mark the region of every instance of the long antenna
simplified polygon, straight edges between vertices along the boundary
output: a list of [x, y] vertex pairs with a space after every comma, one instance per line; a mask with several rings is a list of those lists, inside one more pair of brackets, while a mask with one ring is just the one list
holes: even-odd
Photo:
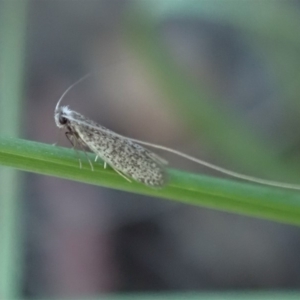
[[61, 102], [67, 93], [74, 87], [89, 77], [94, 73], [91, 72], [82, 77], [70, 86], [62, 95], [58, 101], [56, 106], [55, 111], [57, 111], [59, 107]]
[[129, 139], [140, 144], [144, 145], [165, 151], [169, 152], [199, 164], [229, 176], [248, 181], [248, 182], [252, 182], [257, 183], [264, 185], [277, 187], [287, 189], [300, 190], [300, 185], [281, 182], [280, 182], [264, 179], [243, 174], [223, 168], [218, 166], [202, 160], [173, 149], [163, 146], [142, 141], [130, 138], [127, 139]]
[[[57, 111], [59, 107], [61, 102], [68, 92], [73, 88], [80, 83], [93, 75], [99, 74], [102, 70], [108, 68], [106, 67], [111, 67], [117, 63], [119, 64], [124, 62], [124, 58], [123, 57], [121, 61], [111, 62], [109, 64], [102, 66], [101, 65], [101, 70], [98, 72], [90, 72], [79, 79], [68, 88], [62, 95], [58, 101], [56, 107], [55, 106], [55, 111]], [[125, 58], [127, 59], [125, 60], [132, 58], [129, 56]]]

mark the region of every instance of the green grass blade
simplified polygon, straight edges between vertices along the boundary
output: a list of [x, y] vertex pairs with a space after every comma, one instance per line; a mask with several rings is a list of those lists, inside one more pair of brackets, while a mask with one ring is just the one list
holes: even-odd
[[[0, 135], [19, 136], [21, 120], [22, 110], [21, 106], [23, 86], [25, 45], [27, 4], [26, 0], [18, 1], [6, 0], [0, 2]], [[21, 193], [22, 181], [20, 177], [20, 173], [15, 170], [1, 167], [0, 172], [0, 238], [1, 242], [0, 247], [0, 298], [9, 300], [17, 298], [21, 296], [22, 288], [22, 274], [23, 268], [22, 257], [23, 253], [22, 249], [22, 208]]]
[[[91, 171], [90, 167], [83, 153], [79, 152], [82, 157], [83, 169], [79, 168], [78, 158], [74, 150], [24, 140], [8, 138], [0, 138], [0, 164], [23, 170], [77, 181], [125, 191], [164, 198], [188, 204], [200, 205], [205, 207], [257, 217], [287, 223], [300, 225], [300, 193], [295, 191], [267, 187], [259, 185], [250, 184], [198, 175], [176, 170], [169, 170], [170, 179], [168, 185], [164, 188], [156, 190], [134, 182], [130, 183], [125, 180], [110, 168], [104, 169], [101, 163], [94, 164], [95, 170]], [[91, 161], [95, 157], [90, 154]]]

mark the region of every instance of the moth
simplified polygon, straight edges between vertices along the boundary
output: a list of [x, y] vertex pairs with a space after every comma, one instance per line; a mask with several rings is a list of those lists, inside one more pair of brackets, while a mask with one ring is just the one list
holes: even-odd
[[[99, 156], [104, 160], [104, 168], [108, 164], [120, 175], [130, 182], [131, 178], [150, 187], [157, 188], [163, 187], [167, 182], [167, 176], [165, 168], [167, 161], [140, 145], [140, 144], [169, 152], [214, 170], [232, 177], [264, 185], [288, 189], [300, 190], [300, 186], [296, 184], [284, 183], [255, 177], [235, 172], [194, 157], [170, 148], [126, 137], [116, 133], [72, 110], [67, 106], [59, 106], [64, 97], [73, 87], [89, 77], [93, 73], [89, 73], [70, 86], [62, 95], [56, 105], [54, 113], [54, 117], [57, 127], [66, 129], [66, 136], [72, 144], [75, 149], [77, 146], [86, 147], [96, 154], [95, 162]], [[90, 163], [93, 170], [93, 166], [90, 161]]]
[[140, 145], [130, 139], [116, 133], [72, 110], [67, 106], [60, 106], [60, 103], [65, 94], [75, 85], [87, 77], [86, 76], [71, 86], [61, 97], [56, 106], [54, 114], [55, 121], [57, 126], [66, 130], [65, 134], [68, 139], [75, 148], [78, 146], [82, 147], [86, 147], [96, 154], [96, 158], [101, 157], [104, 161], [104, 168], [108, 164], [120, 175], [129, 181], [131, 178], [138, 182], [142, 183], [148, 186], [156, 188], [163, 187], [167, 181], [167, 175], [164, 167], [168, 162], [154, 153]]

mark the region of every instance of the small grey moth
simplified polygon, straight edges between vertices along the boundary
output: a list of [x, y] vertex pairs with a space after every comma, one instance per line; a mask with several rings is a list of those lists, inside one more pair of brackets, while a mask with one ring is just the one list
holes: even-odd
[[136, 143], [130, 139], [116, 133], [72, 110], [67, 106], [60, 106], [60, 103], [65, 94], [76, 84], [80, 82], [88, 76], [89, 74], [72, 85], [61, 97], [56, 106], [54, 114], [56, 125], [60, 128], [66, 129], [66, 136], [74, 147], [79, 146], [88, 148], [96, 154], [95, 162], [99, 155], [105, 162], [104, 166], [109, 165], [119, 174], [130, 181], [129, 177], [148, 186], [158, 188], [166, 185], [167, 177], [164, 166], [167, 162], [154, 153]]
[[92, 75], [89, 73], [70, 86], [63, 94], [57, 103], [54, 114], [56, 125], [60, 128], [66, 129], [66, 135], [75, 148], [77, 146], [85, 146], [96, 154], [95, 162], [99, 155], [104, 161], [104, 167], [108, 164], [119, 174], [129, 181], [129, 177], [148, 186], [157, 188], [162, 187], [167, 183], [167, 175], [164, 167], [167, 163], [164, 159], [140, 145], [140, 144], [169, 152], [229, 176], [255, 183], [282, 188], [289, 189], [300, 190], [300, 185], [273, 181], [243, 174], [229, 170], [170, 148], [126, 137], [116, 133], [86, 118], [82, 115], [72, 110], [67, 106], [59, 106], [65, 95], [76, 85]]

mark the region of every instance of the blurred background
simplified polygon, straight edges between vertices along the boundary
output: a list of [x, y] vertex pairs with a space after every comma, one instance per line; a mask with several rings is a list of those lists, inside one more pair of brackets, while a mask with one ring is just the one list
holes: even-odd
[[[8, 102], [3, 94], [0, 103], [1, 133], [41, 142], [70, 147], [68, 142], [55, 126], [53, 115], [57, 100], [70, 85], [90, 71], [97, 72], [94, 77], [75, 87], [63, 101], [73, 109], [123, 135], [167, 146], [233, 170], [255, 176], [288, 182], [300, 182], [300, 100], [300, 1], [180, 0], [0, 0], [0, 84], [3, 88], [6, 77], [15, 78], [15, 88], [11, 92], [21, 95], [16, 103]], [[300, 288], [300, 233], [299, 228], [261, 220], [83, 184], [44, 176], [5, 169], [1, 171], [1, 206], [8, 209], [1, 212], [0, 274], [1, 294], [30, 299], [35, 298], [93, 297], [109, 293], [159, 292], [296, 289]], [[159, 153], [175, 168], [221, 177], [221, 175], [166, 153]]]

